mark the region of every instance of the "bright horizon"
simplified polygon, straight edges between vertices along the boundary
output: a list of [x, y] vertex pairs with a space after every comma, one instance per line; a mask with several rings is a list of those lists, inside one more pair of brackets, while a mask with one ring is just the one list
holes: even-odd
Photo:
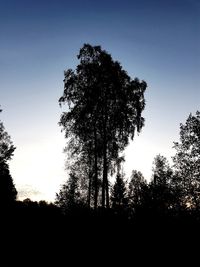
[[0, 104], [3, 111], [0, 118], [17, 149], [10, 164], [10, 168], [13, 179], [21, 199], [29, 197], [33, 200], [40, 200], [55, 201], [55, 195], [67, 178], [65, 166], [63, 149], [65, 145], [65, 140], [58, 124], [61, 113], [64, 109], [59, 107], [58, 100], [63, 92], [63, 86], [64, 70], [70, 68], [74, 69], [78, 63], [76, 56], [84, 43], [99, 45], [113, 56], [113, 60], [118, 60], [132, 78], [136, 77], [147, 82], [148, 87], [145, 94], [146, 106], [144, 113], [145, 125], [141, 132], [127, 148], [125, 152], [126, 160], [124, 166], [126, 178], [130, 177], [131, 171], [135, 169], [142, 172], [146, 179], [150, 179], [153, 159], [157, 154], [161, 154], [171, 161], [173, 142], [179, 140], [179, 124], [185, 122], [190, 112], [194, 114], [200, 107], [200, 37], [199, 33], [200, 25], [200, 4], [197, 0], [151, 1], [140, 0], [132, 1], [102, 1], [101, 4], [90, 0], [83, 2], [78, 0], [71, 2], [62, 0], [58, 1], [50, 0], [27, 1], [3, 0], [0, 4], [0, 29], [1, 33], [0, 54]]

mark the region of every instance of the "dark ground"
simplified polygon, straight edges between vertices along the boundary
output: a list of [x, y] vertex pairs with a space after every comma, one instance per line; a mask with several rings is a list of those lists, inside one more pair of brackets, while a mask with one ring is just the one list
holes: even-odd
[[19, 207], [10, 212], [4, 213], [1, 219], [2, 224], [1, 229], [1, 262], [0, 266], [11, 266], [20, 264], [22, 266], [58, 266], [62, 264], [64, 266], [84, 265], [100, 266], [115, 265], [128, 266], [153, 265], [163, 266], [183, 263], [193, 267], [192, 263], [196, 258], [199, 262], [200, 227], [199, 223], [187, 218], [172, 220], [165, 218], [140, 218], [137, 220], [128, 220], [127, 218], [114, 215], [106, 211], [104, 212], [100, 211], [96, 213], [87, 211], [62, 215], [59, 210], [55, 208], [47, 209], [28, 209]]

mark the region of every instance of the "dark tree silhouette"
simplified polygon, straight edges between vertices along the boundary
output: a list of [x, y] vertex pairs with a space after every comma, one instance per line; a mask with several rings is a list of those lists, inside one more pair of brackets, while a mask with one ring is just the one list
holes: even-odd
[[154, 158], [153, 167], [153, 174], [152, 181], [153, 179], [153, 184], [158, 185], [165, 185], [163, 186], [170, 184], [173, 171], [172, 170], [166, 158], [166, 157], [163, 156], [159, 154]]
[[[89, 146], [88, 148], [86, 145], [80, 146], [78, 142], [72, 138], [71, 138], [64, 150], [67, 155], [66, 164], [66, 170], [73, 173], [77, 178], [78, 176], [78, 182], [80, 185], [82, 197], [87, 205], [89, 206], [87, 207], [95, 206], [99, 201], [99, 189], [101, 185], [101, 181], [97, 177], [97, 181], [95, 181], [95, 170], [93, 162], [94, 158], [92, 156], [92, 148]], [[97, 165], [98, 175], [96, 176], [99, 176], [100, 172], [100, 167], [101, 163], [97, 161]], [[97, 199], [93, 197], [96, 195]]]
[[174, 196], [172, 188], [173, 172], [167, 160], [164, 156], [158, 155], [157, 155], [154, 160], [153, 165], [153, 173], [152, 180], [150, 184], [150, 188], [152, 193], [153, 209], [160, 215], [168, 213], [173, 207], [174, 201]]
[[[15, 148], [12, 142], [10, 137], [6, 131], [5, 130], [3, 123], [0, 120], [0, 162], [6, 162], [12, 158]], [[3, 110], [0, 110], [0, 114], [2, 111]]]
[[0, 204], [2, 208], [6, 208], [11, 206], [16, 199], [17, 193], [17, 192], [13, 183], [13, 181], [9, 171], [9, 167], [7, 161], [10, 160], [13, 155], [15, 148], [13, 145], [9, 135], [8, 134], [5, 130], [3, 123], [0, 120]]
[[62, 209], [64, 213], [71, 211], [82, 205], [83, 205], [84, 201], [83, 201], [81, 192], [79, 184], [78, 177], [76, 176], [72, 173], [70, 173], [69, 178], [67, 181], [67, 183], [63, 184], [58, 194], [56, 194], [56, 199], [55, 204]]
[[145, 196], [147, 189], [147, 182], [144, 177], [140, 171], [133, 170], [131, 175], [131, 179], [128, 186], [128, 193], [129, 205], [131, 209], [131, 211], [135, 213], [136, 212], [143, 206], [145, 205]]
[[116, 180], [111, 191], [112, 208], [117, 212], [121, 212], [127, 208], [128, 199], [127, 196], [127, 192], [126, 183], [124, 180], [124, 175], [118, 172], [116, 178]]
[[13, 180], [10, 174], [8, 165], [6, 162], [2, 161], [0, 163], [0, 206], [3, 208], [11, 207], [15, 200], [16, 200], [17, 192], [17, 191], [13, 183]]
[[182, 193], [182, 202], [185, 207], [192, 208], [200, 208], [200, 113], [198, 110], [195, 115], [190, 114], [187, 119], [185, 124], [180, 124], [180, 142], [174, 142], [174, 148], [176, 149], [176, 153], [174, 157], [173, 156], [174, 165], [176, 169], [177, 173], [176, 178], [176, 182], [180, 185]]
[[144, 95], [147, 85], [144, 81], [140, 82], [136, 77], [133, 81], [122, 68], [119, 62], [113, 61], [112, 56], [98, 46], [92, 46], [86, 43], [80, 50], [78, 57], [80, 62], [75, 71], [70, 69], [65, 72], [64, 87], [64, 91], [63, 96], [59, 99], [60, 104], [67, 103], [69, 110], [63, 113], [60, 120], [60, 124], [65, 131], [65, 135], [75, 147], [79, 146], [79, 153], [84, 153], [88, 158], [88, 164], [91, 164], [90, 170], [94, 170], [94, 186], [95, 190], [94, 197], [94, 207], [97, 208], [98, 190], [98, 175], [102, 175], [102, 207], [109, 206], [109, 188], [108, 175], [111, 171], [120, 153], [129, 144], [129, 138], [133, 139], [135, 130], [140, 131], [144, 124], [144, 119], [141, 115], [145, 106]]

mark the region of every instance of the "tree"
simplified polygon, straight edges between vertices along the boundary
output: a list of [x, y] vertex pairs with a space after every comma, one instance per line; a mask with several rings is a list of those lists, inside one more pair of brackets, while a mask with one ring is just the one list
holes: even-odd
[[55, 204], [63, 210], [64, 212], [71, 211], [82, 205], [83, 201], [81, 197], [81, 191], [78, 182], [78, 177], [76, 176], [72, 173], [70, 173], [69, 177], [66, 183], [62, 185], [62, 186], [59, 193], [57, 194], [56, 195], [56, 199]]
[[[93, 207], [97, 206], [97, 203], [99, 203], [99, 190], [101, 186], [101, 182], [99, 178], [100, 174], [100, 167], [101, 163], [100, 161], [96, 162], [97, 171], [97, 175], [96, 174], [95, 172], [95, 168], [94, 159], [92, 156], [92, 148], [85, 145], [81, 147], [77, 141], [72, 138], [71, 138], [64, 150], [67, 155], [66, 166], [66, 170], [73, 173], [77, 178], [78, 176], [78, 182], [80, 185], [82, 197], [87, 205], [89, 207]], [[97, 177], [97, 181], [94, 179]]]
[[6, 162], [2, 161], [0, 163], [0, 206], [3, 208], [11, 207], [15, 200], [16, 200], [17, 192], [17, 191], [13, 183], [13, 180], [10, 174], [8, 165]]
[[[6, 131], [5, 130], [3, 123], [0, 120], [0, 162], [6, 162], [12, 158], [15, 148], [12, 142], [10, 137]], [[3, 110], [0, 110], [0, 114], [2, 111]]]
[[16, 200], [17, 192], [13, 183], [13, 181], [9, 171], [9, 167], [7, 161], [10, 160], [13, 155], [15, 148], [13, 145], [9, 135], [8, 134], [5, 130], [3, 123], [0, 120], [0, 204], [2, 208], [6, 208], [12, 205], [15, 200]]
[[129, 138], [133, 139], [135, 131], [140, 132], [144, 124], [144, 119], [141, 115], [145, 105], [144, 95], [147, 85], [144, 81], [140, 82], [137, 78], [132, 80], [122, 68], [119, 62], [113, 60], [110, 54], [109, 54], [99, 46], [92, 46], [86, 43], [80, 50], [78, 57], [80, 62], [75, 71], [70, 69], [65, 72], [64, 89], [63, 96], [59, 99], [60, 104], [68, 103], [68, 111], [63, 113], [60, 120], [60, 124], [64, 129], [66, 138], [68, 138], [75, 147], [79, 146], [79, 153], [84, 153], [88, 158], [91, 157], [88, 164], [91, 164], [90, 169], [94, 171], [94, 186], [95, 190], [94, 199], [94, 206], [97, 207], [98, 191], [98, 176], [102, 175], [102, 207], [106, 206], [109, 207], [109, 187], [108, 176], [120, 154], [129, 143]]
[[174, 148], [176, 149], [176, 153], [173, 158], [174, 164], [177, 174], [177, 179], [179, 180], [179, 184], [181, 188], [182, 194], [182, 202], [186, 207], [191, 208], [200, 208], [200, 113], [198, 110], [195, 115], [190, 114], [187, 119], [185, 124], [180, 124], [180, 142], [174, 142]]
[[167, 161], [166, 157], [163, 156], [159, 154], [154, 158], [153, 167], [153, 172], [152, 181], [154, 185], [161, 185], [166, 186], [169, 184], [170, 184], [173, 171], [172, 170], [169, 165], [168, 161]]
[[153, 165], [153, 173], [152, 180], [150, 184], [151, 194], [152, 192], [152, 197], [153, 209], [160, 214], [163, 214], [169, 212], [169, 210], [173, 208], [173, 206], [175, 198], [173, 191], [172, 184], [173, 176], [173, 172], [167, 160], [164, 156], [160, 155], [157, 155], [154, 160]]
[[111, 192], [112, 208], [117, 211], [120, 212], [122, 212], [127, 206], [127, 193], [126, 184], [124, 180], [124, 175], [118, 172], [116, 178], [116, 180], [114, 184]]
[[136, 212], [136, 210], [140, 208], [144, 205], [145, 197], [145, 192], [147, 188], [147, 182], [144, 177], [142, 173], [139, 171], [133, 170], [131, 175], [131, 179], [128, 186], [128, 193], [129, 205], [134, 212]]

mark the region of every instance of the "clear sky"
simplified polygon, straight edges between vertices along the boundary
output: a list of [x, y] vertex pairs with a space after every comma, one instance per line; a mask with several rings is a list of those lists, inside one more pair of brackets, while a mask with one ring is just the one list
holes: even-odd
[[76, 56], [84, 43], [89, 43], [93, 45], [100, 45], [111, 54], [114, 59], [120, 61], [123, 67], [132, 78], [137, 77], [146, 81], [149, 87], [146, 93], [146, 108], [144, 113], [146, 124], [141, 133], [126, 150], [126, 162], [124, 167], [128, 178], [133, 168], [142, 171], [148, 180], [151, 175], [152, 161], [156, 154], [161, 153], [169, 159], [173, 154], [173, 141], [178, 141], [180, 121], [184, 123], [189, 113], [200, 109], [200, 2], [196, 0], [119, 0], [103, 0], [99, 1], [89, 0], [0, 0], [0, 104], [3, 111], [1, 118], [17, 149], [10, 165], [11, 173], [18, 191], [21, 198], [29, 197], [35, 200], [44, 199], [53, 201], [60, 185], [67, 179], [64, 169], [64, 154], [62, 153], [65, 141], [58, 125], [59, 118], [62, 111], [57, 102], [63, 91], [63, 70], [69, 68], [75, 68], [78, 62]]

